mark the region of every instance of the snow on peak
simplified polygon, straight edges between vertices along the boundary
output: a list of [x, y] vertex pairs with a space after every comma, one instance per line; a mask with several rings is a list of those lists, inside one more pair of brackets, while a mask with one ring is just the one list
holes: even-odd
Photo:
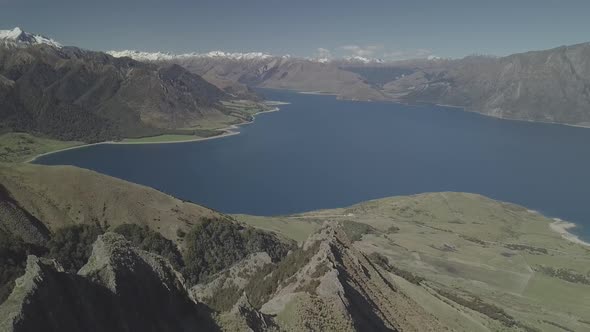
[[212, 57], [227, 58], [235, 60], [248, 60], [265, 59], [273, 57], [272, 55], [260, 52], [238, 53], [232, 53], [220, 51], [213, 51], [203, 54], [196, 54], [193, 56], [202, 57]]
[[23, 31], [20, 27], [16, 27], [11, 30], [0, 30], [0, 43], [4, 43], [5, 45], [16, 46], [25, 46], [39, 44], [45, 44], [56, 47], [60, 48], [63, 46], [54, 40], [44, 36], [30, 33]]
[[359, 56], [350, 56], [348, 57], [344, 57], [343, 59], [348, 62], [353, 63], [369, 64], [370, 63], [381, 63], [385, 62], [384, 60], [375, 58], [370, 58]]
[[238, 53], [234, 53], [219, 51], [213, 51], [205, 53], [190, 53], [178, 54], [159, 52], [146, 52], [131, 50], [125, 50], [121, 51], [108, 51], [107, 53], [115, 57], [128, 57], [140, 61], [161, 61], [186, 58], [215, 58], [237, 60], [260, 60], [275, 57], [272, 55], [260, 52]]
[[9, 30], [0, 30], [0, 39], [4, 39], [17, 40], [19, 37], [23, 32], [21, 28], [17, 27], [13, 28], [15, 29]]
[[[124, 50], [120, 51], [107, 51], [107, 53], [114, 57], [128, 57], [138, 61], [165, 61], [185, 59], [212, 59], [221, 60], [244, 61], [254, 61], [272, 59], [291, 59], [290, 55], [279, 56], [261, 52], [249, 52], [245, 53], [235, 52], [228, 52], [217, 50], [204, 53], [196, 53], [196, 52], [180, 54], [176, 54], [165, 52], [147, 52], [132, 50]], [[352, 64], [373, 64], [384, 63], [385, 60], [374, 58], [370, 58], [359, 56], [351, 56], [342, 58], [322, 57], [309, 57], [301, 58], [310, 61], [320, 63], [329, 63], [333, 62], [340, 63], [342, 62]]]
[[124, 57], [128, 57], [140, 61], [156, 61], [171, 60], [179, 56], [169, 53], [157, 52], [144, 52], [132, 50], [125, 50], [121, 51], [109, 51], [105, 53], [117, 58]]

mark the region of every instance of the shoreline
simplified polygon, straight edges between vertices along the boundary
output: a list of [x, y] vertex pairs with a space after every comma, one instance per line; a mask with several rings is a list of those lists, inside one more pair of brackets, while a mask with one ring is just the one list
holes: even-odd
[[[287, 105], [291, 104], [290, 102], [276, 101], [270, 100], [262, 102], [266, 105], [270, 106], [274, 106]], [[269, 112], [267, 111], [262, 111], [265, 112]]]
[[339, 94], [337, 93], [328, 92], [320, 91], [298, 91], [298, 93], [303, 94], [314, 95], [318, 95], [339, 96]]
[[473, 111], [468, 110], [467, 107], [462, 106], [458, 106], [447, 104], [442, 104], [436, 103], [433, 105], [444, 107], [457, 109], [464, 112], [473, 113], [481, 115], [485, 117], [501, 120], [523, 122], [539, 124], [554, 125], [568, 126], [569, 127], [590, 129], [590, 125], [575, 124], [571, 124], [558, 122], [542, 121], [522, 119], [508, 118], [485, 113], [473, 110]]
[[[223, 131], [221, 134], [209, 137], [197, 137], [193, 139], [170, 141], [148, 142], [134, 142], [112, 141], [108, 141], [93, 143], [83, 144], [62, 149], [47, 152], [36, 155], [23, 162], [26, 163], [32, 163], [39, 158], [44, 156], [75, 149], [85, 148], [98, 145], [110, 144], [111, 145], [132, 145], [155, 144], [172, 144], [189, 143], [217, 139], [240, 134], [240, 132], [236, 131], [240, 126], [254, 123], [256, 116], [265, 113], [277, 112], [281, 109], [279, 107], [275, 107], [269, 110], [257, 112], [256, 114], [252, 115], [253, 119], [250, 121], [231, 125], [227, 127], [216, 129]], [[289, 104], [289, 103], [277, 101], [272, 101], [272, 106]]]
[[[478, 114], [485, 117], [502, 120], [523, 122], [539, 124], [556, 125], [578, 128], [590, 129], [590, 124], [571, 124], [559, 122], [542, 121], [534, 120], [520, 119], [503, 117], [485, 113], [474, 110], [468, 110], [468, 108], [464, 106], [459, 106], [455, 105], [420, 101], [409, 102], [395, 97], [393, 98], [387, 98], [383, 100], [377, 100], [355, 99], [344, 98], [341, 100], [369, 102], [391, 102], [408, 106], [431, 105], [457, 109], [464, 112]], [[267, 88], [265, 89], [290, 91], [299, 94], [316, 95], [335, 96], [340, 100], [341, 95], [335, 92], [313, 91], [303, 91], [295, 89], [279, 88]]]
[[577, 227], [575, 223], [564, 221], [558, 218], [553, 218], [553, 222], [549, 224], [550, 229], [557, 233], [561, 235], [562, 238], [571, 242], [582, 245], [582, 246], [586, 246], [590, 247], [590, 243], [586, 242], [582, 240], [576, 235], [568, 231], [569, 229]]

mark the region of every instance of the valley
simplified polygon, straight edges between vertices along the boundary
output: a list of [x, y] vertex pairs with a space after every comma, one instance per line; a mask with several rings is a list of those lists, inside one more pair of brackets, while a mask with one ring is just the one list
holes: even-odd
[[489, 56], [470, 56], [460, 59], [415, 59], [399, 61], [387, 61], [363, 58], [337, 59], [330, 61], [276, 56], [262, 53], [240, 54], [210, 53], [202, 54], [192, 53], [179, 55], [124, 51], [109, 53], [117, 57], [129, 57], [142, 61], [179, 64], [197, 74], [217, 80], [227, 80], [250, 86], [294, 90], [302, 92], [315, 91], [336, 95], [340, 98], [352, 100], [390, 100], [411, 103], [426, 103], [451, 105], [494, 117], [519, 120], [564, 124], [587, 127], [590, 122], [590, 114], [587, 110], [590, 104], [590, 73], [588, 67], [590, 43], [584, 43], [539, 51], [534, 51], [501, 57]]
[[[379, 45], [346, 45], [322, 48], [313, 56], [276, 55], [265, 52], [199, 52], [181, 53], [91, 50], [62, 44], [54, 39], [17, 28], [0, 31], [0, 331], [298, 331], [590, 331], [590, 177], [589, 129], [590, 123], [590, 42], [502, 56], [438, 57], [421, 48], [416, 58], [398, 59]], [[129, 45], [148, 45], [159, 36], [155, 30], [149, 40]], [[140, 31], [131, 29], [115, 33], [130, 36]], [[266, 25], [275, 15], [256, 21]], [[166, 20], [160, 9], [157, 22]], [[222, 22], [231, 27], [233, 16]], [[384, 61], [375, 54], [390, 54]]]
[[258, 215], [282, 215], [314, 210], [346, 206], [359, 202], [383, 197], [442, 191], [470, 192], [526, 206], [544, 214], [578, 224], [571, 231], [587, 241], [590, 211], [583, 201], [589, 192], [590, 185], [585, 176], [590, 163], [587, 144], [582, 143], [590, 139], [590, 132], [582, 128], [493, 119], [453, 108], [380, 102], [343, 101], [329, 95], [310, 95], [281, 90], [262, 89], [257, 91], [269, 99], [290, 102], [279, 106], [280, 111], [260, 114], [253, 123], [234, 129], [241, 134], [199, 142], [146, 145], [104, 144], [42, 156], [35, 163], [49, 165], [74, 165], [159, 189], [176, 196], [228, 213], [242, 213]]

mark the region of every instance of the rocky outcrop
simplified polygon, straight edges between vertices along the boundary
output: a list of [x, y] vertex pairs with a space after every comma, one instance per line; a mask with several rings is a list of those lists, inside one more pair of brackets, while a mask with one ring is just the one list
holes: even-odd
[[7, 301], [0, 306], [0, 326], [2, 331], [193, 331], [197, 330], [208, 331], [217, 329], [207, 309], [193, 300], [185, 288], [182, 277], [161, 257], [132, 247], [120, 234], [104, 233], [94, 244], [92, 256], [87, 264], [76, 274], [65, 273], [61, 267], [53, 261], [29, 256], [25, 275], [17, 279], [15, 288]]
[[437, 331], [444, 329], [434, 318], [397, 287], [388, 272], [373, 264], [365, 255], [355, 248], [338, 222], [326, 222], [320, 231], [311, 235], [301, 247], [294, 250], [281, 261], [274, 264], [265, 253], [255, 253], [227, 270], [218, 274], [210, 282], [192, 287], [192, 292], [200, 300], [208, 304], [219, 313], [218, 319], [223, 330], [232, 331]]
[[[287, 330], [372, 331], [437, 331], [443, 328], [431, 315], [426, 312], [407, 296], [398, 290], [384, 271], [372, 264], [365, 256], [354, 247], [339, 224], [328, 222], [320, 231], [309, 238], [304, 245], [304, 249], [318, 250], [307, 264], [301, 268], [292, 276], [286, 279], [268, 302], [262, 306], [261, 313], [269, 315], [277, 315], [279, 325]], [[290, 315], [288, 320], [282, 319], [285, 315]]]

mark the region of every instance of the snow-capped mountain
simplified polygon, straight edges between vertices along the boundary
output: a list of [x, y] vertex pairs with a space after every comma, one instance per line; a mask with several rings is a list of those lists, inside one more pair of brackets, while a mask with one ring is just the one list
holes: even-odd
[[7, 46], [26, 46], [40, 44], [46, 44], [54, 47], [61, 48], [62, 46], [61, 44], [50, 38], [41, 35], [29, 33], [24, 31], [20, 27], [16, 27], [11, 30], [0, 30], [0, 44]]
[[140, 61], [165, 61], [192, 58], [212, 58], [227, 59], [239, 61], [244, 60], [262, 60], [275, 57], [276, 56], [261, 52], [237, 53], [218, 51], [213, 51], [205, 53], [198, 53], [194, 52], [190, 53], [178, 54], [159, 52], [146, 52], [131, 50], [124, 50], [122, 51], [108, 51], [107, 53], [115, 57], [128, 57]]
[[359, 64], [375, 64], [384, 63], [385, 61], [386, 60], [375, 58], [370, 58], [359, 56], [348, 56], [350, 57], [345, 57], [344, 56], [343, 61], [348, 62], [352, 64], [354, 63]]
[[[262, 52], [236, 53], [220, 51], [213, 51], [205, 53], [196, 53], [196, 52], [180, 54], [176, 54], [165, 52], [147, 52], [131, 50], [124, 50], [122, 51], [108, 51], [107, 53], [115, 57], [129, 57], [138, 61], [166, 61], [187, 59], [192, 58], [196, 59], [200, 58], [205, 59], [209, 58], [213, 59], [222, 60], [246, 61], [251, 60], [286, 59], [293, 58], [289, 55], [278, 56]], [[351, 56], [349, 57], [337, 58], [319, 57], [315, 58], [311, 57], [299, 58], [301, 60], [305, 60], [320, 63], [328, 63], [333, 62], [341, 64], [380, 64], [387, 61], [375, 58], [370, 58], [358, 56]], [[292, 59], [298, 59], [296, 57]]]

